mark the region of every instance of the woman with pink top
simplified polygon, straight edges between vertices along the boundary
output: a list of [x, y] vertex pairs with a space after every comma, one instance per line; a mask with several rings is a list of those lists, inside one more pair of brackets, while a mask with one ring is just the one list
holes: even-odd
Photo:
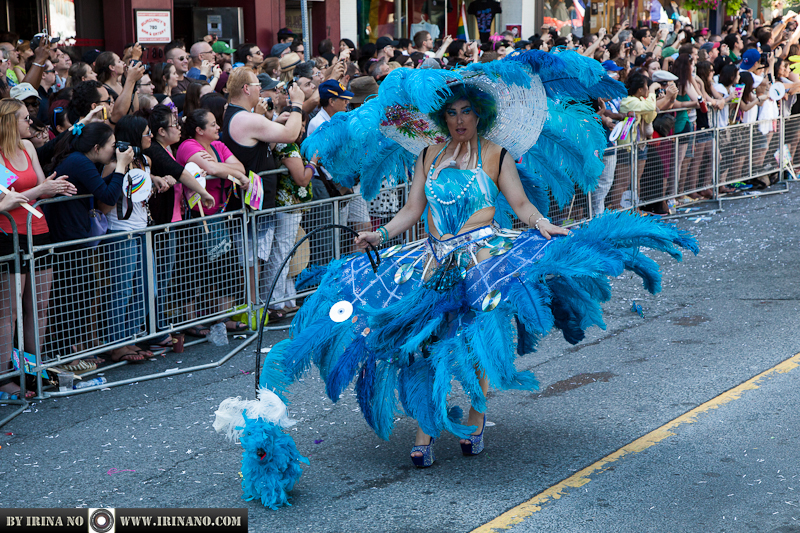
[[[182, 141], [176, 155], [177, 162], [184, 166], [188, 163], [194, 163], [207, 173], [205, 190], [214, 198], [214, 206], [202, 212], [196, 203], [190, 212], [192, 218], [224, 212], [234, 194], [241, 194], [227, 177], [231, 176], [239, 182], [242, 192], [248, 187], [249, 181], [242, 164], [219, 139], [219, 127], [213, 113], [205, 109], [198, 109], [186, 117], [182, 129]], [[193, 285], [202, 291], [188, 307], [193, 308], [201, 297], [208, 302], [202, 304], [207, 314], [219, 314], [232, 308], [235, 295], [243, 293], [245, 280], [235, 274], [240, 270], [237, 260], [237, 252], [231, 238], [234, 227], [229, 226], [230, 221], [216, 220], [207, 224], [209, 233], [203, 225], [195, 227], [190, 240], [188, 254], [183, 256], [196, 262], [191, 270], [197, 275]], [[228, 320], [226, 324], [227, 331], [236, 332], [248, 329], [245, 323]], [[210, 328], [190, 328], [187, 333], [194, 336], [206, 336]]]

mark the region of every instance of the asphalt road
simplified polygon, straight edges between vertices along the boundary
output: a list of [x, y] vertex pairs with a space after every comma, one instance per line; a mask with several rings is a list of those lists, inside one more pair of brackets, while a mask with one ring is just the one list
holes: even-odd
[[[445, 434], [436, 444], [437, 463], [430, 469], [416, 470], [408, 458], [415, 426], [412, 420], [401, 418], [390, 441], [380, 441], [364, 423], [351, 393], [334, 405], [326, 397], [316, 373], [294, 386], [290, 414], [301, 422], [291, 431], [298, 447], [311, 461], [293, 492], [293, 506], [276, 511], [242, 500], [239, 476], [241, 448], [224, 440], [210, 427], [218, 404], [229, 396], [253, 396], [254, 350], [247, 349], [219, 368], [40, 402], [0, 430], [0, 507], [247, 507], [251, 531], [461, 532], [507, 526], [512, 531], [800, 532], [800, 369], [796, 359], [768, 372], [800, 351], [796, 330], [800, 292], [795, 276], [800, 257], [797, 242], [800, 190], [794, 183], [790, 193], [729, 202], [708, 220], [676, 222], [696, 233], [703, 251], [679, 264], [665, 261], [662, 293], [654, 297], [645, 292], [637, 278], [625, 275], [613, 281], [614, 297], [604, 306], [607, 330], [592, 329], [583, 343], [572, 347], [556, 334], [546, 338], [538, 352], [519, 359], [519, 366], [534, 369], [542, 385], [540, 393], [508, 392], [490, 394], [485, 453], [476, 458], [462, 458], [457, 438]], [[204, 345], [148, 363], [109, 371], [107, 377], [116, 379], [219, 359], [225, 350]], [[630, 310], [633, 298], [643, 307], [645, 319]], [[735, 389], [763, 372], [765, 376]], [[269, 344], [282, 338], [272, 333]]]

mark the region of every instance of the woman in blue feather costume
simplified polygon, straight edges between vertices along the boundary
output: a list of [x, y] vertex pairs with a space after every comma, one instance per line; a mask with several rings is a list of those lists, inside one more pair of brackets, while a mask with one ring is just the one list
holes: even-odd
[[[411, 460], [421, 468], [434, 463], [433, 440], [444, 430], [459, 437], [464, 455], [476, 455], [483, 451], [487, 388], [537, 390], [534, 374], [515, 370], [515, 357], [533, 351], [538, 340], [555, 326], [571, 344], [579, 342], [592, 324], [604, 327], [600, 303], [610, 298], [609, 278], [629, 269], [642, 277], [649, 292], [661, 289], [657, 263], [639, 251], [645, 247], [663, 251], [680, 260], [682, 247], [698, 252], [695, 240], [672, 226], [630, 213], [609, 213], [570, 232], [553, 224], [545, 217], [550, 195], [563, 206], [578, 187], [590, 192], [600, 174], [605, 136], [586, 99], [624, 94], [624, 88], [607, 77], [598, 63], [569, 52], [554, 54], [533, 51], [451, 72], [398, 69], [385, 79], [377, 98], [353, 112], [338, 114], [305, 142], [304, 153], [317, 153], [330, 172], [345, 185], [360, 177], [365, 197], [377, 193], [382, 179], [395, 184], [414, 168], [408, 201], [396, 217], [376, 232], [361, 232], [355, 242], [357, 247], [378, 246], [413, 227], [421, 218], [427, 225], [428, 239], [383, 249], [381, 266], [374, 273], [364, 253], [332, 263], [322, 274], [319, 288], [306, 302], [292, 324], [292, 336], [270, 350], [260, 382], [281, 392], [315, 363], [326, 385], [326, 393], [335, 403], [353, 380], [363, 417], [381, 438], [388, 438], [400, 408], [419, 423]], [[465, 424], [460, 409], [447, 403], [453, 378], [458, 381], [472, 404]], [[511, 213], [532, 228], [522, 232], [509, 229]]]

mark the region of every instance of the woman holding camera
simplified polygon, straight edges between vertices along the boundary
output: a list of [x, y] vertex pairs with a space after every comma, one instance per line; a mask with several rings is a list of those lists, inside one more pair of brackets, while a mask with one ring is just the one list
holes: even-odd
[[[91, 122], [85, 125], [79, 122], [60, 138], [50, 169], [59, 176], [66, 175], [69, 182], [75, 186], [77, 195], [89, 195], [93, 197], [49, 204], [46, 214], [52, 242], [59, 243], [92, 237], [90, 211], [94, 209], [95, 204], [116, 205], [122, 191], [124, 174], [134, 157], [133, 149], [129, 148], [123, 151], [116, 148], [114, 132], [111, 127], [103, 122]], [[86, 318], [94, 304], [95, 296], [92, 247], [85, 242], [58, 249], [62, 258], [54, 268], [54, 285], [52, 299], [55, 303], [51, 330], [56, 334], [56, 348], [63, 357], [84, 350], [81, 346], [87, 329]], [[98, 169], [116, 160], [113, 172], [104, 179]]]
[[133, 98], [137, 84], [144, 74], [144, 65], [140, 62], [131, 62], [128, 68], [118, 55], [112, 52], [102, 52], [95, 61], [95, 70], [99, 81], [108, 92], [115, 103], [109, 122], [114, 126], [125, 114], [137, 112], [138, 108], [138, 98]]
[[[106, 315], [108, 326], [106, 343], [115, 343], [125, 339], [132, 339], [140, 329], [146, 315], [144, 300], [144, 286], [151, 267], [145, 263], [144, 241], [142, 233], [129, 238], [128, 232], [145, 230], [148, 224], [148, 201], [152, 190], [164, 191], [174, 184], [174, 178], [165, 179], [151, 175], [151, 159], [141, 151], [150, 148], [152, 135], [147, 121], [141, 117], [126, 114], [118, 123], [115, 132], [117, 147], [124, 150], [130, 147], [134, 154], [133, 160], [127, 165], [122, 188], [122, 193], [115, 205], [111, 206], [101, 203], [101, 208], [107, 215], [109, 233], [125, 233], [118, 238], [106, 241], [109, 245], [108, 260], [110, 278], [104, 303], [107, 307]], [[115, 361], [125, 360], [136, 363], [154, 356], [152, 352], [139, 349], [132, 344], [112, 350], [109, 355]], [[116, 168], [108, 163], [103, 174], [112, 174]]]

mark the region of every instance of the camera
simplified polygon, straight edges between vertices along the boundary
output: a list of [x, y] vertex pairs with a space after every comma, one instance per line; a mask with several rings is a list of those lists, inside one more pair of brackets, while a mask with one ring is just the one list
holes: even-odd
[[[34, 35], [30, 42], [30, 47], [34, 50], [39, 47], [42, 38], [48, 38], [48, 33], [43, 29], [42, 32]], [[50, 37], [50, 43], [54, 44], [60, 41], [60, 37]]]
[[141, 150], [139, 147], [131, 146], [130, 143], [122, 141], [117, 141], [115, 144], [115, 148], [121, 152], [125, 152], [129, 148], [133, 147], [133, 152], [135, 157], [141, 156]]
[[267, 111], [271, 112], [274, 111], [274, 103], [271, 97], [267, 97], [265, 100]]

